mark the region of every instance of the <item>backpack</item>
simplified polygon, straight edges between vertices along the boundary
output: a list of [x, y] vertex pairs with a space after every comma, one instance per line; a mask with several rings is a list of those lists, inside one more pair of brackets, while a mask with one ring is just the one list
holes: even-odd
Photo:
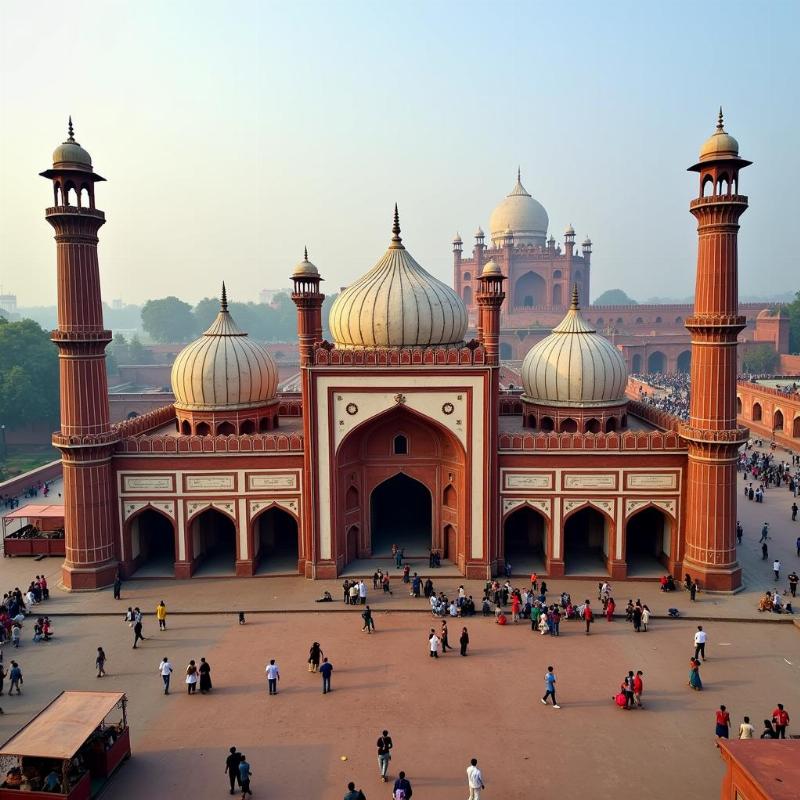
[[406, 793], [404, 789], [400, 788], [395, 791], [394, 796], [394, 800], [406, 800]]

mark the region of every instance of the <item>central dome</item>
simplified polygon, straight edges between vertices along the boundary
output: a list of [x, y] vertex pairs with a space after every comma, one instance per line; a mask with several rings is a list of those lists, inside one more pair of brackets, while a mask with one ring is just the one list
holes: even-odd
[[378, 347], [383, 348], [454, 345], [463, 343], [468, 321], [465, 305], [450, 287], [433, 277], [415, 261], [402, 244], [396, 205], [392, 241], [385, 254], [370, 271], [341, 293], [334, 302], [329, 315], [329, 327], [336, 346], [345, 349]]
[[597, 333], [580, 313], [576, 289], [574, 289], [570, 308], [565, 317], [550, 335], [535, 345], [527, 354], [523, 362], [521, 374], [524, 389], [523, 400], [552, 406], [589, 407], [617, 405], [624, 401], [627, 378], [627, 369], [622, 355], [607, 339]]
[[274, 361], [266, 349], [252, 340], [236, 325], [227, 308], [227, 300], [223, 284], [221, 307], [216, 319], [200, 338], [186, 346], [177, 356], [171, 371], [171, 380], [176, 409], [187, 411], [233, 410], [260, 407], [274, 400], [277, 391], [278, 371]]
[[516, 244], [531, 244], [544, 246], [549, 223], [548, 215], [544, 207], [529, 194], [521, 183], [521, 177], [518, 170], [517, 182], [511, 193], [495, 208], [490, 219], [490, 235], [492, 242], [496, 247], [501, 245], [508, 229], [512, 232]]

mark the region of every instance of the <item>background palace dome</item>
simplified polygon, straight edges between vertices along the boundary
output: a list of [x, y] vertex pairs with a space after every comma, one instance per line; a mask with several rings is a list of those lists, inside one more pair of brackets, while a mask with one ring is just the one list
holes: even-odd
[[217, 318], [200, 338], [186, 346], [177, 356], [171, 371], [171, 382], [177, 409], [200, 411], [244, 409], [262, 406], [274, 399], [277, 391], [278, 371], [274, 361], [266, 349], [252, 340], [237, 326], [228, 310], [224, 284], [221, 305]]
[[518, 170], [517, 182], [512, 191], [492, 212], [490, 220], [490, 237], [495, 247], [502, 243], [507, 229], [512, 230], [516, 244], [533, 244], [544, 245], [549, 224], [548, 214], [542, 205], [529, 194], [521, 183], [521, 178]]
[[431, 275], [415, 261], [402, 244], [396, 206], [392, 241], [387, 251], [372, 269], [341, 293], [334, 302], [329, 315], [329, 327], [336, 346], [340, 348], [433, 346], [463, 343], [468, 321], [466, 309], [461, 299], [451, 288]]
[[579, 312], [577, 292], [573, 289], [572, 302], [566, 316], [550, 335], [533, 347], [526, 355], [520, 370], [524, 389], [523, 400], [555, 406], [571, 406], [578, 407], [610, 405], [624, 402], [627, 379], [627, 369], [621, 353], [605, 338], [597, 333]]

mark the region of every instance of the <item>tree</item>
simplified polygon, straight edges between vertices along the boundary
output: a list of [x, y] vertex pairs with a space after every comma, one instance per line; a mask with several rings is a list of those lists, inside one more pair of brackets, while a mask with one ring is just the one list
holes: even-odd
[[742, 364], [742, 368], [745, 373], [754, 374], [774, 374], [778, 366], [780, 359], [779, 355], [771, 344], [763, 343], [752, 345], [748, 348], [743, 357]]
[[31, 423], [40, 422], [55, 423], [58, 418], [59, 402], [59, 371], [57, 350], [50, 341], [48, 333], [32, 320], [24, 320], [0, 324], [0, 423], [12, 428]]
[[150, 350], [143, 345], [137, 336], [133, 336], [128, 346], [128, 355], [130, 364], [139, 365], [152, 363], [153, 356]]
[[196, 335], [197, 329], [196, 321], [190, 305], [173, 296], [147, 301], [143, 307], [141, 313], [142, 324], [146, 332], [157, 342], [166, 343], [186, 342]]
[[626, 305], [638, 305], [637, 301], [633, 300], [622, 289], [612, 289], [604, 292], [594, 301], [593, 305], [597, 306]]
[[798, 291], [793, 301], [785, 306], [784, 309], [789, 316], [789, 345], [791, 353], [800, 353], [800, 291]]

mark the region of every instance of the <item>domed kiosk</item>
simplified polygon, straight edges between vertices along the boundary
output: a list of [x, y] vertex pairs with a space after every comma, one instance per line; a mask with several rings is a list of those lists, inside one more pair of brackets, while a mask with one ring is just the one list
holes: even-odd
[[223, 283], [220, 311], [211, 326], [195, 341], [186, 346], [177, 356], [171, 371], [171, 381], [179, 433], [201, 435], [249, 434], [271, 430], [278, 426], [278, 402], [277, 398], [278, 370], [272, 357], [264, 347], [253, 341], [237, 326], [228, 309], [226, 291]]
[[547, 432], [609, 432], [624, 428], [627, 423], [625, 390], [627, 381], [627, 368], [619, 351], [584, 319], [579, 308], [577, 287], [573, 287], [571, 306], [565, 317], [549, 336], [535, 345], [526, 355], [521, 370], [524, 392], [522, 396], [524, 426]]
[[428, 273], [410, 254], [402, 244], [397, 207], [395, 207], [393, 234], [388, 250], [372, 269], [341, 293], [334, 302], [329, 315], [329, 326], [336, 347], [342, 349], [454, 346], [462, 345], [468, 322], [466, 309], [461, 299], [451, 288]]

